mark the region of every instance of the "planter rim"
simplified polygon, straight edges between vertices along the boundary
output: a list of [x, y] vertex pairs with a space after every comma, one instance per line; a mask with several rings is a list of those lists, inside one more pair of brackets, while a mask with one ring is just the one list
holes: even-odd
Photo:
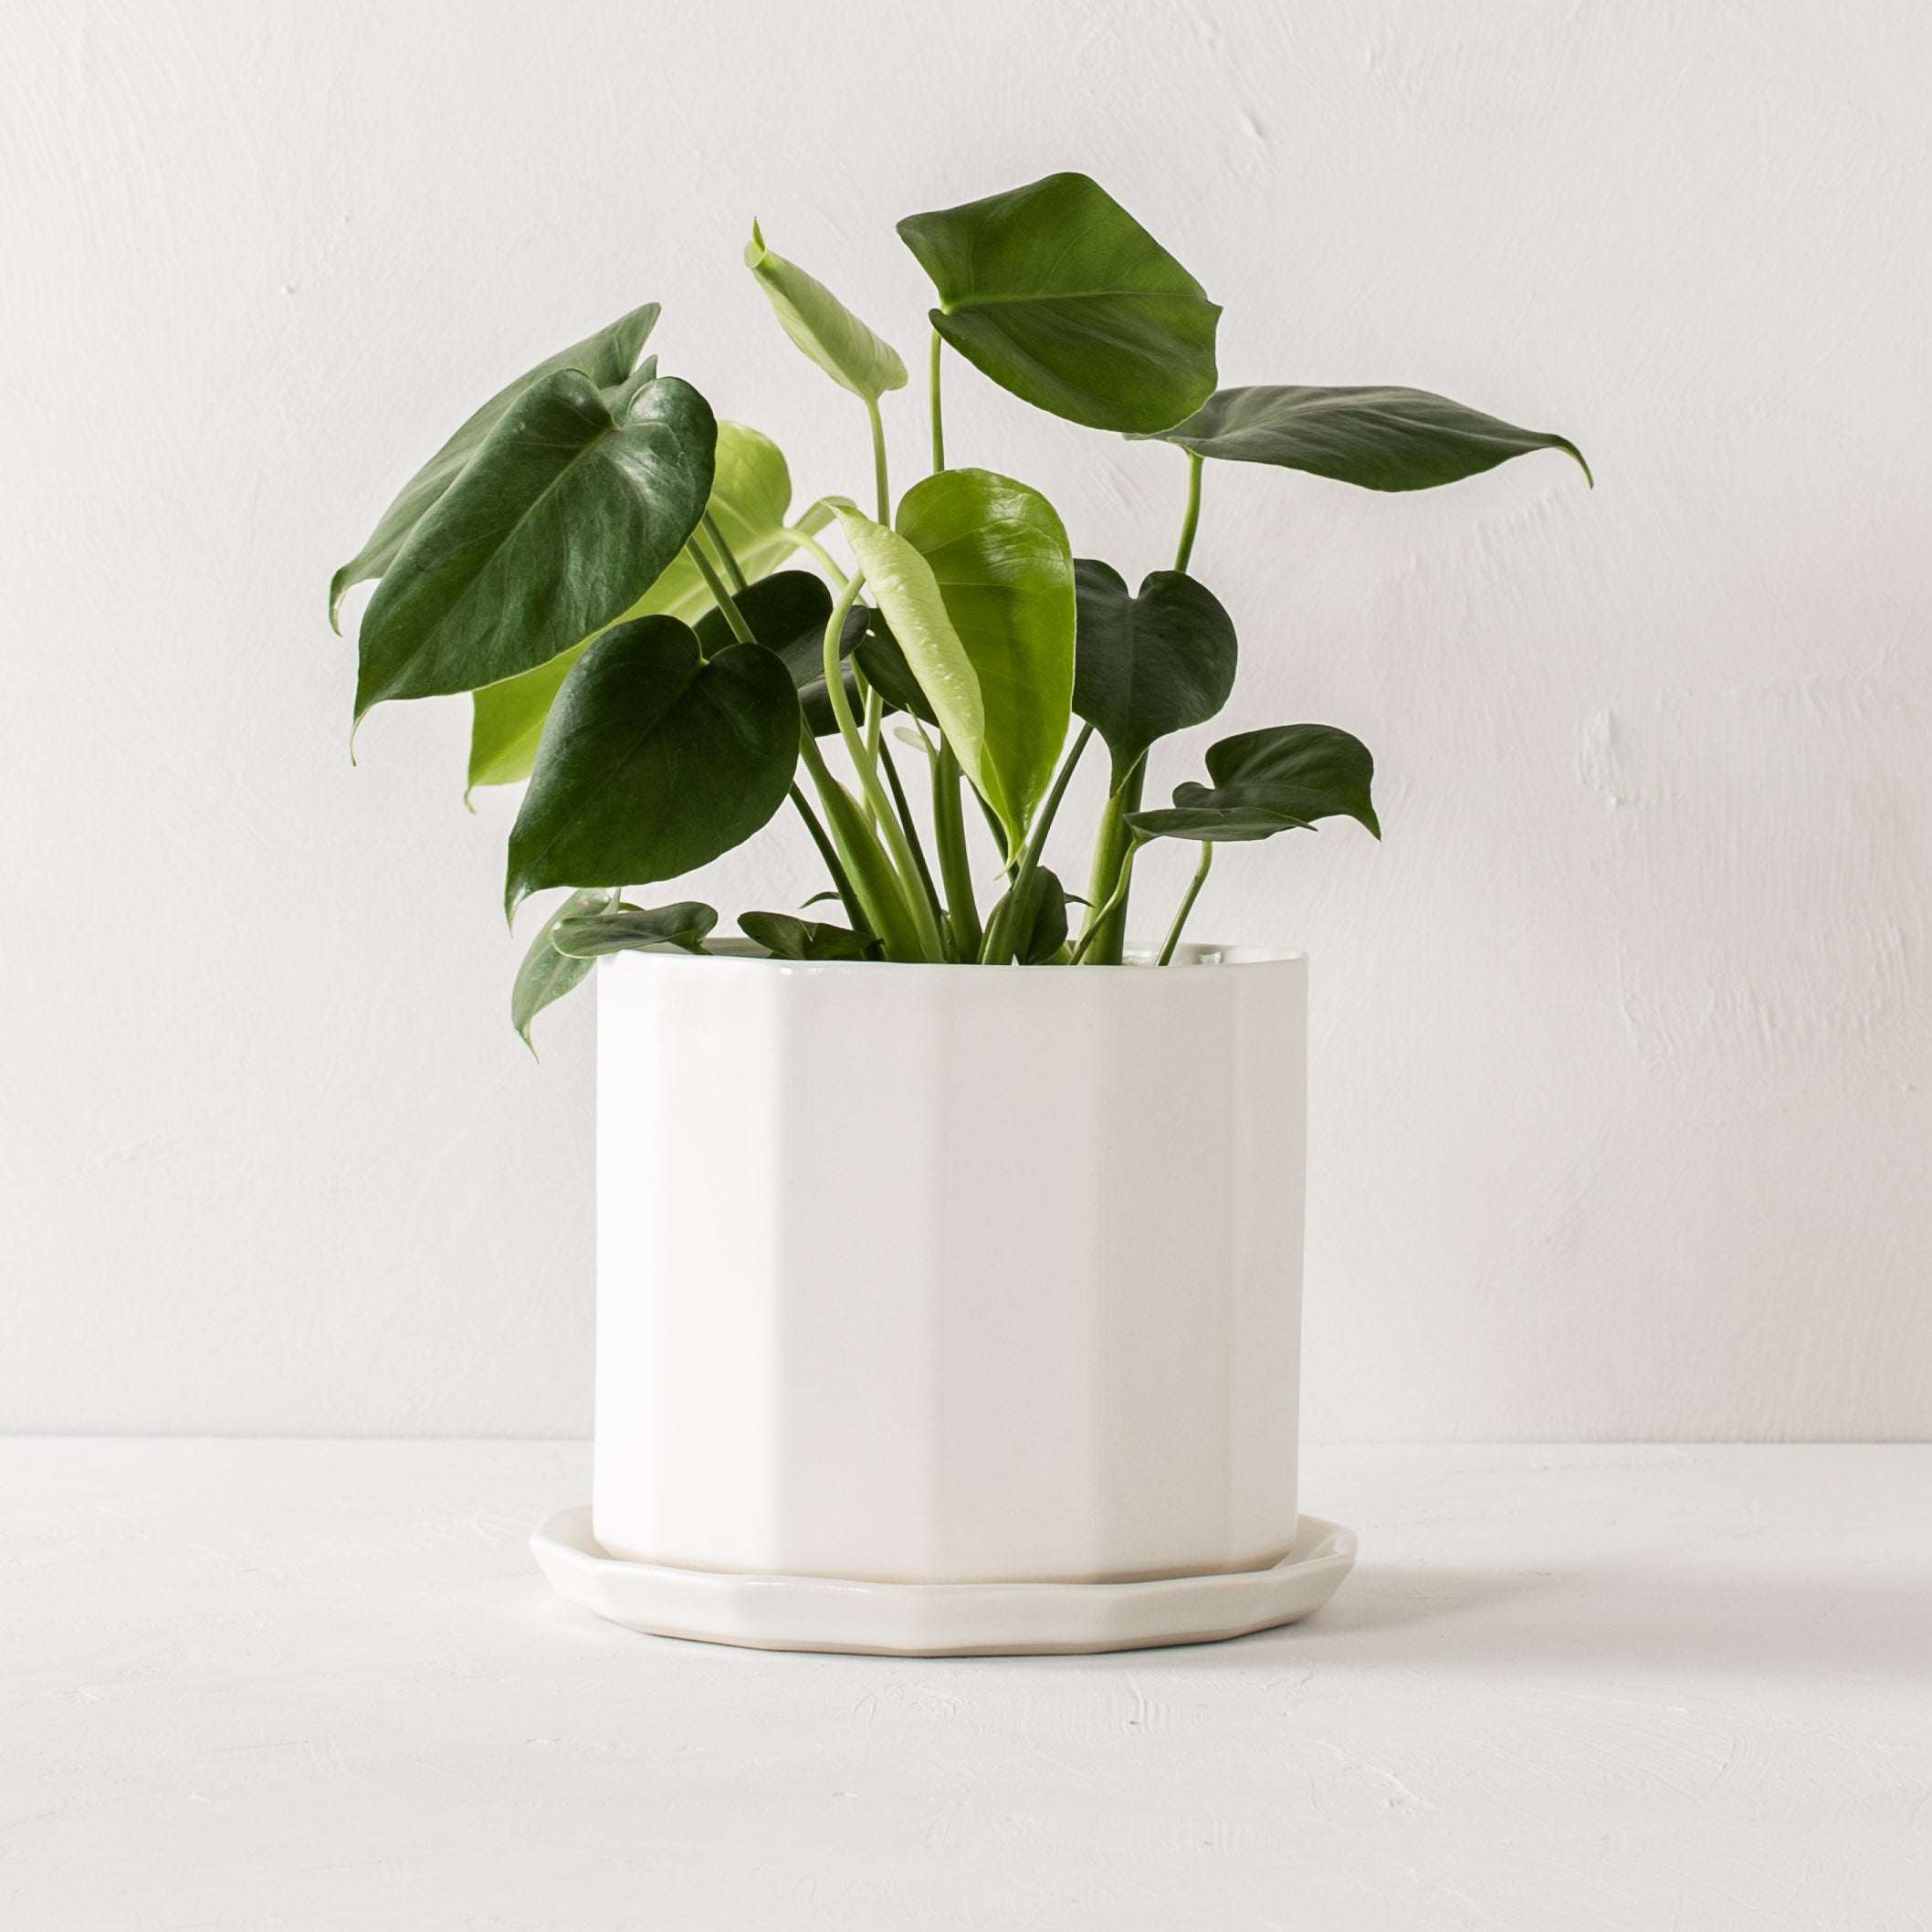
[[[599, 964], [613, 967], [626, 960], [663, 962], [691, 970], [730, 967], [781, 970], [784, 977], [816, 977], [890, 972], [896, 976], [929, 975], [958, 984], [963, 973], [1025, 972], [1030, 976], [1065, 971], [1096, 976], [1080, 983], [1101, 983], [1100, 976], [1146, 972], [1154, 966], [1159, 944], [1129, 944], [1129, 958], [1119, 966], [1016, 968], [977, 963], [904, 962], [856, 960], [801, 961], [772, 957], [746, 939], [730, 937], [707, 943], [707, 951], [699, 955], [673, 945], [635, 948], [604, 956]], [[1184, 968], [1223, 968], [1305, 964], [1309, 957], [1305, 950], [1229, 944], [1182, 943], [1170, 965]], [[1193, 973], [1184, 971], [1171, 976], [1176, 984], [1194, 978]], [[1156, 969], [1167, 983], [1169, 970]]]

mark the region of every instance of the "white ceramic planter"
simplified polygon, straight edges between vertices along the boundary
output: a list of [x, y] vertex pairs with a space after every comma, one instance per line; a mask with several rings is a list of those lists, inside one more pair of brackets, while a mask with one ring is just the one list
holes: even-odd
[[1268, 1570], [1297, 1542], [1297, 1391], [1304, 1155], [1306, 960], [1298, 955], [1191, 947], [1178, 967], [1054, 970], [781, 963], [760, 958], [625, 953], [598, 968], [598, 1335], [593, 1535], [608, 1557], [688, 1570], [908, 1584], [1101, 1583]]

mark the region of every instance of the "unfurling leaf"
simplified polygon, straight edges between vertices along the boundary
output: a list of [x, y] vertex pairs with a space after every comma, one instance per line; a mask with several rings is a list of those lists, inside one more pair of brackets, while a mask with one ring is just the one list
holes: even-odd
[[506, 907], [545, 886], [589, 881], [603, 885], [646, 884], [680, 876], [728, 851], [767, 824], [787, 794], [796, 765], [802, 718], [790, 676], [775, 655], [756, 645], [734, 646], [706, 661], [691, 629], [672, 617], [650, 616], [615, 626], [589, 645], [563, 683], [542, 735], [532, 776], [509, 838]]
[[1238, 656], [1234, 625], [1221, 604], [1204, 586], [1181, 572], [1158, 571], [1144, 579], [1138, 595], [1130, 594], [1122, 577], [1104, 562], [1083, 559], [1076, 562], [1078, 617], [1073, 706], [1077, 714], [1096, 726], [1112, 755], [1111, 790], [1118, 790], [1142, 754], [1159, 739], [1211, 719], [1220, 711], [1232, 688]]
[[1192, 416], [1155, 433], [1156, 436], [1205, 457], [1285, 467], [1381, 491], [1406, 491], [1438, 487], [1486, 471], [1514, 457], [1538, 450], [1558, 449], [1574, 458], [1589, 479], [1590, 468], [1576, 446], [1556, 434], [1525, 430], [1433, 394], [1401, 387], [1321, 387], [1266, 385], [1219, 390]]
[[767, 248], [756, 222], [743, 258], [761, 284], [786, 333], [802, 351], [845, 388], [873, 404], [882, 393], [903, 387], [908, 378], [900, 356], [809, 273]]
[[1216, 376], [1214, 341], [1220, 310], [1190, 273], [1107, 193], [1084, 174], [1066, 173], [965, 205], [907, 217], [898, 231], [930, 277], [941, 300], [930, 319], [940, 335], [990, 378], [1034, 406], [1097, 428], [1143, 433], [1162, 430], [1199, 408], [1213, 391]]

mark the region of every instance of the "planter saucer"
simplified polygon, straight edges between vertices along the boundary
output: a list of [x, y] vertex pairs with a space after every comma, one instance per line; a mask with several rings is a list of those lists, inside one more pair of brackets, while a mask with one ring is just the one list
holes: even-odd
[[761, 1649], [913, 1656], [1097, 1653], [1216, 1641], [1293, 1622], [1326, 1604], [1354, 1564], [1357, 1539], [1342, 1526], [1304, 1515], [1288, 1554], [1268, 1570], [1115, 1583], [1000, 1582], [906, 1583], [711, 1571], [620, 1559], [608, 1556], [592, 1537], [590, 1507], [582, 1506], [552, 1513], [531, 1537], [531, 1550], [551, 1585], [565, 1599], [625, 1627], [656, 1634]]

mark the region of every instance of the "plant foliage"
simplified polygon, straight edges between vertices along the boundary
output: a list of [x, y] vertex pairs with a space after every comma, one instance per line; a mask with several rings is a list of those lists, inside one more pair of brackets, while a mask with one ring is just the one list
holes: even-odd
[[[1207, 461], [1253, 462], [1387, 492], [1439, 487], [1540, 450], [1584, 460], [1573, 443], [1412, 388], [1217, 385], [1218, 307], [1179, 259], [1094, 181], [1066, 173], [898, 225], [932, 286], [929, 404], [932, 471], [893, 501], [881, 400], [908, 382], [900, 355], [811, 273], [769, 248], [756, 224], [743, 258], [790, 341], [865, 407], [872, 443], [872, 512], [835, 497], [794, 515], [785, 457], [756, 428], [715, 418], [707, 399], [643, 351], [659, 319], [651, 302], [537, 365], [473, 413], [410, 480], [328, 588], [331, 624], [352, 586], [374, 582], [359, 629], [355, 717], [387, 700], [471, 693], [470, 787], [529, 781], [509, 840], [506, 903], [563, 887], [516, 974], [510, 1006], [520, 1034], [606, 953], [638, 948], [706, 953], [719, 914], [694, 899], [634, 905], [624, 892], [683, 878], [761, 832], [790, 800], [830, 879], [845, 924], [749, 909], [737, 923], [760, 953], [803, 967], [851, 961], [1107, 966], [1121, 961], [1136, 853], [1154, 838], [1197, 842], [1202, 856], [1160, 956], [1170, 959], [1217, 848], [1345, 817], [1379, 838], [1370, 751], [1346, 730], [1308, 723], [1245, 730], [1207, 750], [1206, 781], [1182, 780], [1164, 807], [1145, 804], [1149, 762], [1163, 741], [1218, 717], [1231, 700], [1238, 659], [1234, 621], [1191, 565]], [[1019, 401], [1085, 427], [1173, 445], [1187, 455], [1187, 496], [1175, 562], [1129, 583], [1110, 562], [1075, 557], [1061, 515], [1038, 489], [996, 470], [946, 464], [940, 382], [945, 347]], [[1084, 899], [1069, 894], [1044, 856], [1070, 779], [1093, 739], [1105, 749], [1105, 794]]]

